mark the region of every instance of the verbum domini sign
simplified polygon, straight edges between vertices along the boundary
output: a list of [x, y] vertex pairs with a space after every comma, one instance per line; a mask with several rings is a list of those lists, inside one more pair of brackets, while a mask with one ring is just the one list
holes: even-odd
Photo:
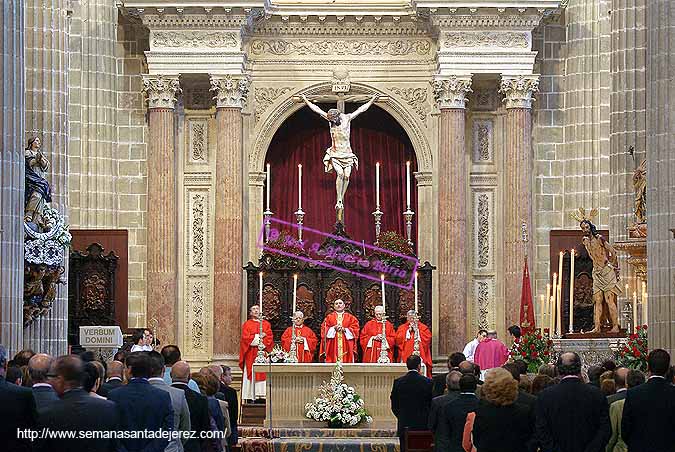
[[123, 342], [122, 334], [119, 326], [80, 326], [80, 346], [87, 348], [118, 348], [122, 346]]

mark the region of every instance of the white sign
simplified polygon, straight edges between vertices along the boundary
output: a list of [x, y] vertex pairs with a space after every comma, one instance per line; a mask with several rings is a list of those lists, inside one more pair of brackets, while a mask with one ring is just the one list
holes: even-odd
[[123, 340], [122, 334], [119, 326], [80, 326], [80, 346], [87, 348], [118, 348], [122, 346]]
[[348, 93], [350, 90], [350, 82], [348, 81], [337, 81], [337, 80], [332, 82], [332, 92], [335, 93]]

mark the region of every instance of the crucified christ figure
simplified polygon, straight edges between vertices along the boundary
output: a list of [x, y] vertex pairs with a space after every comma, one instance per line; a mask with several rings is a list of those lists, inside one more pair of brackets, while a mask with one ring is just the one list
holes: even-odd
[[337, 202], [335, 207], [338, 212], [338, 218], [342, 218], [340, 214], [344, 208], [344, 196], [348, 186], [353, 165], [358, 169], [358, 158], [353, 152], [350, 143], [350, 125], [351, 121], [370, 107], [377, 98], [377, 96], [373, 96], [368, 102], [362, 105], [352, 113], [346, 114], [337, 109], [331, 109], [325, 112], [315, 104], [310, 101], [303, 94], [302, 98], [311, 110], [318, 114], [329, 122], [330, 131], [332, 140], [332, 145], [327, 149], [323, 160], [326, 173], [335, 170], [337, 176], [336, 181]]

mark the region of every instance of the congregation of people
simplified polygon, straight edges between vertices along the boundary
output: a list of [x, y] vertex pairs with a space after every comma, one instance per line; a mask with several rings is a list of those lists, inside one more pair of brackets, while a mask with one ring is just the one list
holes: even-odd
[[[647, 356], [647, 372], [620, 367], [610, 360], [585, 370], [579, 354], [571, 352], [560, 354], [556, 363], [542, 365], [536, 374], [529, 373], [526, 362], [503, 355], [505, 347], [496, 337], [496, 333], [482, 330], [464, 350], [468, 354], [457, 352], [449, 355], [448, 372], [430, 379], [423, 375], [419, 356], [412, 355], [406, 361], [408, 372], [394, 382], [391, 394], [391, 408], [398, 420], [398, 433], [401, 443], [401, 451], [405, 452], [406, 436], [426, 432], [433, 433], [433, 451], [442, 452], [672, 452], [675, 447], [675, 366], [671, 366], [669, 353], [661, 349], [652, 350]], [[508, 329], [512, 336], [519, 337], [520, 329]], [[483, 366], [476, 361], [484, 351]], [[479, 350], [486, 340], [490, 347]]]
[[[237, 423], [239, 406], [237, 392], [232, 386], [231, 370], [228, 366], [210, 365], [193, 372], [189, 364], [181, 358], [181, 352], [176, 345], [166, 345], [158, 352], [152, 349], [117, 353], [112, 361], [97, 360], [92, 351], [56, 357], [27, 350], [20, 351], [10, 360], [4, 347], [0, 348], [0, 451], [84, 452], [184, 452], [227, 452], [238, 442]], [[140, 338], [135, 345], [143, 346], [147, 338]]]

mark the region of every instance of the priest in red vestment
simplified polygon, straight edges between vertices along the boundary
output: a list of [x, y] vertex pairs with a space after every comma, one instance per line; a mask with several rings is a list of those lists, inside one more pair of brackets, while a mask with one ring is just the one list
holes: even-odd
[[293, 326], [287, 328], [281, 338], [282, 347], [286, 352], [290, 351], [292, 341], [293, 329], [295, 329], [296, 340], [296, 351], [298, 363], [306, 363], [313, 362], [314, 355], [318, 342], [316, 335], [310, 328], [304, 325], [304, 315], [302, 311], [295, 311], [293, 318]]
[[432, 361], [430, 349], [432, 335], [428, 327], [419, 321], [417, 314], [413, 309], [407, 312], [407, 321], [398, 328], [396, 334], [396, 346], [398, 350], [399, 362], [405, 363], [407, 359], [414, 351], [415, 334], [415, 330], [419, 330], [419, 350], [422, 361], [422, 369], [421, 373], [431, 379], [432, 373]]
[[[395, 331], [392, 325], [389, 321], [384, 320], [385, 314], [384, 306], [378, 305], [374, 308], [375, 314], [375, 319], [372, 319], [365, 324], [360, 335], [360, 341], [363, 352], [362, 363], [377, 363], [380, 355], [384, 339], [388, 345], [388, 354], [390, 362], [394, 362]], [[382, 334], [382, 322], [385, 321], [385, 338]]]
[[345, 311], [345, 304], [343, 300], [337, 299], [334, 303], [334, 312], [327, 315], [321, 327], [321, 347], [320, 354], [325, 355], [325, 362], [330, 363], [340, 362], [345, 363], [351, 363], [355, 362], [356, 346], [360, 330], [359, 322], [356, 317]]
[[260, 332], [260, 309], [258, 305], [253, 305], [249, 311], [249, 319], [242, 326], [239, 360], [239, 367], [243, 370], [242, 393], [242, 400], [252, 400], [265, 397], [265, 383], [266, 377], [265, 373], [256, 373], [254, 383], [252, 368], [253, 363], [258, 353], [258, 348], [261, 338], [267, 352], [271, 351], [273, 347], [273, 335], [270, 324], [267, 320], [262, 320], [262, 335]]
[[497, 332], [491, 329], [488, 333], [487, 338], [480, 343], [476, 349], [474, 356], [474, 362], [479, 365], [483, 374], [489, 369], [500, 367], [506, 363], [509, 357], [509, 351], [505, 344], [497, 339]]

